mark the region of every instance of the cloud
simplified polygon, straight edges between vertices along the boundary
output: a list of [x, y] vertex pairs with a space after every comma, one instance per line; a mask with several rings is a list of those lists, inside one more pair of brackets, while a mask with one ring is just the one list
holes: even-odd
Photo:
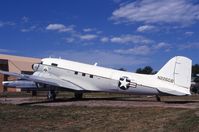
[[179, 45], [178, 48], [180, 50], [194, 49], [199, 49], [199, 42], [194, 42], [196, 43], [188, 43], [183, 45]]
[[188, 31], [184, 33], [186, 34], [184, 35], [191, 36], [195, 33], [194, 32]]
[[162, 42], [158, 43], [158, 44], [153, 46], [154, 49], [158, 50], [163, 49], [167, 52], [171, 50], [172, 48], [173, 47], [169, 44], [164, 42]]
[[96, 28], [84, 28], [83, 31], [84, 32], [86, 33], [91, 32], [98, 34], [101, 34], [103, 32], [101, 31]]
[[193, 4], [191, 0], [136, 0], [135, 2], [131, 2], [126, 4], [120, 4], [120, 8], [114, 11], [113, 11], [112, 15], [110, 19], [115, 21], [117, 23], [125, 22], [130, 23], [138, 22], [151, 23], [177, 23], [185, 25], [191, 24], [199, 20], [199, 5], [197, 4]]
[[137, 28], [138, 33], [139, 32], [143, 32], [152, 31], [156, 30], [156, 27], [151, 25], [144, 25]]
[[[89, 40], [89, 42], [93, 40], [95, 40], [99, 37], [97, 35], [93, 34], [82, 34], [75, 32], [73, 32], [73, 33], [66, 37], [65, 36], [65, 41], [68, 43], [78, 43], [85, 44], [85, 43], [81, 43], [84, 42], [88, 42]], [[86, 43], [86, 45], [89, 44], [87, 43]]]
[[26, 23], [29, 22], [29, 18], [25, 16], [24, 16], [21, 18], [22, 22]]
[[138, 35], [134, 35], [126, 34], [128, 35], [124, 35], [116, 37], [113, 37], [109, 40], [113, 43], [127, 44], [131, 43], [136, 44], [146, 44], [153, 43], [153, 41], [142, 36]]
[[0, 28], [6, 26], [14, 26], [16, 24], [13, 22], [9, 22], [11, 21], [6, 22], [0, 21]]
[[69, 43], [73, 43], [75, 40], [76, 39], [72, 37], [69, 37], [65, 38], [66, 42]]
[[93, 40], [97, 38], [98, 36], [94, 34], [84, 34], [86, 35], [81, 35], [79, 36], [81, 40]]
[[103, 37], [99, 40], [104, 43], [109, 42], [109, 38], [107, 37]]
[[90, 32], [94, 30], [90, 28], [86, 28], [82, 30], [85, 32]]
[[172, 48], [173, 47], [169, 44], [164, 42], [160, 42], [160, 43], [152, 45], [146, 45], [136, 46], [132, 48], [126, 49], [118, 49], [113, 51], [116, 53], [130, 55], [139, 55], [144, 56], [152, 54], [158, 51], [164, 50], [165, 52], [169, 52]]
[[38, 27], [36, 26], [32, 26], [27, 28], [23, 28], [19, 31], [24, 32], [29, 32], [33, 31]]
[[61, 24], [49, 24], [46, 28], [46, 30], [49, 30], [61, 32], [68, 32], [73, 31], [74, 26], [70, 26], [66, 27], [65, 25]]
[[80, 62], [86, 63], [93, 64], [96, 62], [97, 62], [99, 66], [113, 67], [116, 68], [127, 67], [131, 66], [133, 69], [133, 66], [137, 65], [142, 64], [148, 63], [149, 59], [148, 58], [140, 57], [138, 58], [134, 56], [124, 55], [118, 54], [111, 51], [100, 51], [96, 50], [90, 51], [76, 51], [69, 50], [65, 51], [49, 51], [47, 56], [55, 57], [59, 57], [61, 56], [63, 58]]
[[124, 49], [115, 50], [114, 52], [117, 53], [122, 54], [126, 54], [130, 55], [128, 54], [139, 55], [147, 55], [151, 53], [151, 48], [149, 46], [143, 45], [141, 46], [136, 46], [136, 47], [124, 50]]
[[1, 21], [0, 23], [0, 27], [3, 27], [4, 25]]
[[65, 38], [66, 42], [69, 43], [76, 43], [84, 41], [89, 41], [94, 40], [99, 37], [97, 34], [98, 33], [86, 33], [88, 32], [95, 31], [99, 32], [95, 29], [87, 28], [81, 30], [84, 32], [80, 32], [74, 29], [74, 25], [68, 26], [66, 26], [62, 24], [49, 24], [46, 28], [46, 30], [50, 30], [60, 32], [66, 32], [68, 33], [66, 37]]

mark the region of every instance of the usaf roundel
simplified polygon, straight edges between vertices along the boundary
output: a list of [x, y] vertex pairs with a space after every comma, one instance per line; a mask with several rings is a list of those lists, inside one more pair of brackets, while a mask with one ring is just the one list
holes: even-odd
[[129, 77], [121, 77], [119, 80], [118, 87], [123, 90], [127, 90], [130, 86], [130, 81], [131, 83], [130, 79], [127, 78]]

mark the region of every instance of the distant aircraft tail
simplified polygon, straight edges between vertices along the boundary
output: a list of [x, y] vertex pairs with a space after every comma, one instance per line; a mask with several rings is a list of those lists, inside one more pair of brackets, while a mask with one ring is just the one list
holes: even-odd
[[193, 61], [188, 58], [181, 56], [176, 56], [168, 61], [160, 70], [156, 75], [156, 76], [160, 83], [162, 82], [159, 89], [160, 91], [175, 95], [185, 95], [190, 94], [191, 78], [191, 74], [192, 62]]

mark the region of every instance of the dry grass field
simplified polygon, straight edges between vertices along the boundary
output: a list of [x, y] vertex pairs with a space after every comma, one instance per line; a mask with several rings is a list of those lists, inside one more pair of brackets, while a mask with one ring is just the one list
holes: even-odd
[[[199, 131], [199, 108], [178, 108], [156, 107], [109, 107], [105, 106], [99, 107], [77, 106], [57, 106], [59, 107], [46, 106], [28, 105], [4, 104], [0, 103], [0, 132], [9, 131], [21, 131], [19, 132], [28, 131], [50, 131], [77, 132], [81, 131], [86, 132], [100, 132], [105, 131], [109, 132], [111, 131], [116, 132], [125, 131], [173, 131], [186, 132], [188, 131], [195, 132]], [[135, 96], [132, 100], [129, 95], [124, 95], [97, 93], [93, 94], [86, 94], [85, 97], [90, 98], [98, 95], [97, 99], [98, 98], [108, 98], [115, 99], [112, 97], [119, 97], [118, 99], [122, 99], [120, 97], [126, 97], [126, 99], [131, 101], [125, 101], [121, 100], [120, 103], [125, 102], [130, 103], [135, 102], [142, 99], [149, 104], [155, 102], [155, 98], [147, 98], [149, 99], [148, 103], [146, 97], [139, 97]], [[163, 99], [167, 101], [173, 100], [177, 100], [177, 104], [179, 100], [185, 101], [198, 100], [199, 98], [198, 96], [191, 96], [189, 97], [178, 98], [176, 97], [164, 97]], [[19, 95], [13, 94], [15, 95], [8, 95], [8, 97], [18, 97]], [[26, 97], [29, 95], [22, 95]], [[63, 93], [60, 97], [63, 97]]]

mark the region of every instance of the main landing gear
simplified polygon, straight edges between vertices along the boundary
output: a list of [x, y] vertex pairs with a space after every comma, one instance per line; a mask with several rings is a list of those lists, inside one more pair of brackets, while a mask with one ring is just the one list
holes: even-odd
[[54, 101], [56, 98], [56, 94], [55, 90], [50, 90], [47, 95], [47, 99], [51, 101]]
[[160, 96], [156, 95], [156, 100], [159, 102], [161, 102], [161, 100]]
[[[55, 90], [50, 90], [49, 92], [48, 90], [47, 99], [50, 101], [55, 101], [56, 99], [56, 94]], [[75, 99], [80, 100], [83, 98], [83, 93], [77, 92], [75, 92], [74, 95]]]
[[83, 95], [83, 93], [75, 92], [74, 95], [75, 99], [79, 100], [82, 99]]

